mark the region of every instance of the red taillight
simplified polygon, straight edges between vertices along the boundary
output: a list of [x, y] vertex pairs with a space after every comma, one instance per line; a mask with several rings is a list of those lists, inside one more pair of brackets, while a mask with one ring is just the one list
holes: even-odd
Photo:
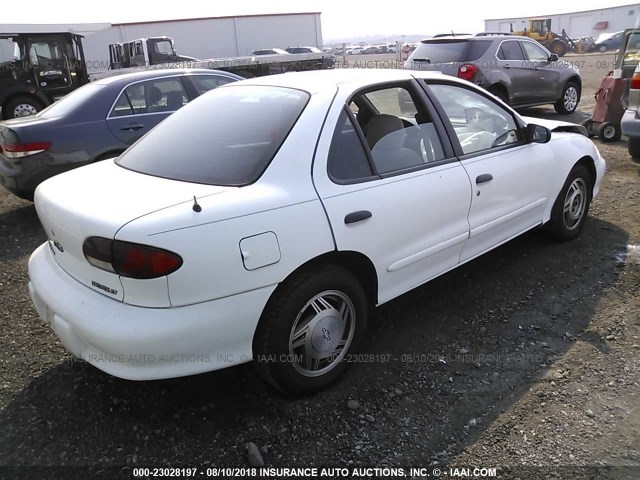
[[30, 143], [5, 143], [2, 149], [6, 158], [12, 158], [12, 159], [25, 157], [49, 150], [51, 146], [51, 142], [34, 142]]
[[168, 275], [179, 269], [182, 265], [183, 261], [180, 256], [166, 250], [155, 247], [99, 237], [88, 237], [83, 244], [83, 253], [88, 262], [95, 267], [126, 277], [138, 279], [150, 279]]
[[631, 79], [630, 85], [630, 89], [640, 89], [640, 72], [636, 73], [634, 73]]
[[477, 66], [472, 64], [464, 64], [459, 67], [457, 76], [462, 79], [472, 81], [477, 71]]

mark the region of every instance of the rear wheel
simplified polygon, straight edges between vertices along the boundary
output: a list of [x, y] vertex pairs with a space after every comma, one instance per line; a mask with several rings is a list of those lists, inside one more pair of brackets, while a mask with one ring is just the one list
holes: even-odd
[[620, 125], [617, 125], [611, 122], [604, 122], [599, 126], [597, 131], [597, 135], [600, 140], [604, 142], [611, 142], [619, 140], [621, 137], [621, 130]]
[[640, 138], [631, 138], [631, 136], [628, 140], [628, 149], [629, 155], [635, 160], [639, 160], [640, 162]]
[[606, 45], [601, 45], [600, 47], [599, 45], [598, 51], [602, 53], [606, 52], [608, 49]]
[[6, 120], [7, 119], [15, 118], [33, 115], [42, 110], [43, 106], [36, 100], [28, 97], [18, 97], [13, 99], [7, 103], [6, 110], [3, 107], [3, 114]]
[[493, 86], [488, 89], [489, 92], [497, 97], [501, 100], [508, 105], [509, 105], [509, 98], [507, 94], [503, 88], [495, 86]]
[[566, 83], [562, 91], [561, 97], [556, 102], [554, 105], [556, 112], [560, 114], [571, 114], [576, 110], [580, 99], [580, 87], [574, 82], [571, 81]]
[[567, 241], [577, 237], [580, 233], [586, 220], [591, 200], [592, 190], [592, 184], [590, 175], [586, 168], [582, 165], [576, 165], [571, 171], [554, 204], [551, 215], [551, 219], [547, 225], [547, 229], [558, 241]]
[[254, 363], [260, 375], [270, 384], [283, 392], [295, 395], [305, 395], [324, 389], [343, 374], [348, 364], [345, 357], [356, 347], [366, 328], [367, 318], [367, 300], [364, 290], [356, 278], [347, 270], [334, 266], [326, 266], [295, 275], [285, 282], [265, 311], [258, 326], [253, 343]]

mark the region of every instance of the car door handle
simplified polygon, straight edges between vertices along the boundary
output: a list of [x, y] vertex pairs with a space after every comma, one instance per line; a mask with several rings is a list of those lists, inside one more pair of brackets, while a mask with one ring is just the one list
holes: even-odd
[[491, 174], [485, 173], [487, 174], [482, 174], [476, 177], [476, 184], [480, 184], [488, 182], [492, 180], [493, 180], [493, 176]]
[[344, 223], [349, 224], [356, 223], [367, 219], [372, 217], [372, 213], [363, 209], [362, 211], [358, 211], [350, 213], [345, 216]]
[[503, 68], [508, 69], [512, 68], [511, 65], [507, 64], [505, 64], [504, 63]]
[[126, 131], [135, 131], [144, 128], [144, 125], [140, 124], [132, 124], [134, 123], [130, 124], [125, 127], [121, 128], [121, 130]]

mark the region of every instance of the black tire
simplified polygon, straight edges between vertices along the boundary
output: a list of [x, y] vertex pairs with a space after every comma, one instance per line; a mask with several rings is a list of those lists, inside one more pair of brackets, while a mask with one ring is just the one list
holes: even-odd
[[9, 101], [6, 106], [2, 109], [4, 118], [9, 119], [34, 114], [42, 110], [43, 106], [36, 99], [24, 96], [22, 97], [17, 97]]
[[567, 53], [568, 49], [567, 45], [565, 42], [558, 40], [554, 40], [550, 45], [550, 50], [553, 54], [554, 53], [560, 57], [564, 56]]
[[640, 138], [633, 138], [629, 137], [628, 142], [628, 151], [630, 156], [635, 160], [636, 160], [640, 161]]
[[501, 100], [506, 104], [508, 105], [510, 104], [508, 95], [507, 94], [504, 90], [504, 89], [500, 87], [493, 86], [488, 89], [489, 92], [497, 97]]
[[602, 45], [598, 47], [598, 51], [601, 53], [605, 53], [608, 49], [606, 45]]
[[598, 127], [597, 131], [597, 135], [599, 139], [603, 142], [612, 142], [620, 140], [621, 136], [621, 128], [619, 124], [615, 124], [611, 122], [604, 122]]
[[[347, 270], [334, 266], [324, 266], [295, 274], [284, 283], [267, 306], [261, 318], [253, 340], [254, 365], [262, 378], [268, 383], [282, 392], [295, 396], [312, 394], [327, 387], [343, 374], [348, 365], [345, 356], [356, 349], [366, 329], [368, 304], [365, 292], [356, 278]], [[331, 351], [335, 356], [331, 355], [316, 364], [312, 364], [314, 356], [320, 352], [328, 356]], [[296, 336], [301, 344], [293, 348]], [[294, 335], [294, 329], [306, 333]], [[319, 309], [310, 304], [313, 299], [315, 304]], [[339, 307], [346, 315], [340, 315]], [[341, 343], [346, 344], [339, 349]]]
[[[557, 240], [562, 242], [574, 239], [580, 234], [586, 220], [588, 213], [592, 196], [592, 189], [593, 189], [591, 177], [586, 167], [582, 165], [576, 165], [569, 174], [554, 204], [551, 214], [550, 220], [546, 226], [547, 231]], [[569, 203], [569, 212], [565, 212], [565, 205]]]
[[576, 110], [580, 100], [581, 91], [579, 85], [572, 81], [568, 81], [564, 86], [560, 97], [553, 106], [558, 114], [571, 114]]

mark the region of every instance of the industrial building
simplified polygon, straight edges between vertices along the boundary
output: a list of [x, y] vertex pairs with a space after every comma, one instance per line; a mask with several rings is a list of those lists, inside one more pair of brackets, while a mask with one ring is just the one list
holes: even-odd
[[564, 29], [571, 38], [588, 37], [596, 38], [605, 33], [612, 33], [638, 26], [640, 21], [640, 3], [609, 7], [600, 9], [531, 17], [492, 19], [485, 20], [485, 30], [503, 32], [520, 31], [529, 26], [529, 19], [551, 19], [551, 31], [559, 33]]
[[[109, 64], [109, 44], [124, 42], [146, 37], [167, 36], [174, 39], [176, 51], [180, 54], [202, 59], [230, 57], [249, 55], [254, 50], [262, 48], [282, 48], [301, 45], [323, 47], [320, 15], [319, 11], [308, 13], [291, 13], [199, 18], [112, 24], [41, 25], [45, 32], [62, 31], [72, 31], [86, 35], [83, 43], [88, 72], [94, 72], [107, 69]], [[6, 41], [0, 41], [0, 61], [10, 59], [13, 54], [13, 45]], [[2, 25], [3, 32], [11, 32], [11, 25]]]

